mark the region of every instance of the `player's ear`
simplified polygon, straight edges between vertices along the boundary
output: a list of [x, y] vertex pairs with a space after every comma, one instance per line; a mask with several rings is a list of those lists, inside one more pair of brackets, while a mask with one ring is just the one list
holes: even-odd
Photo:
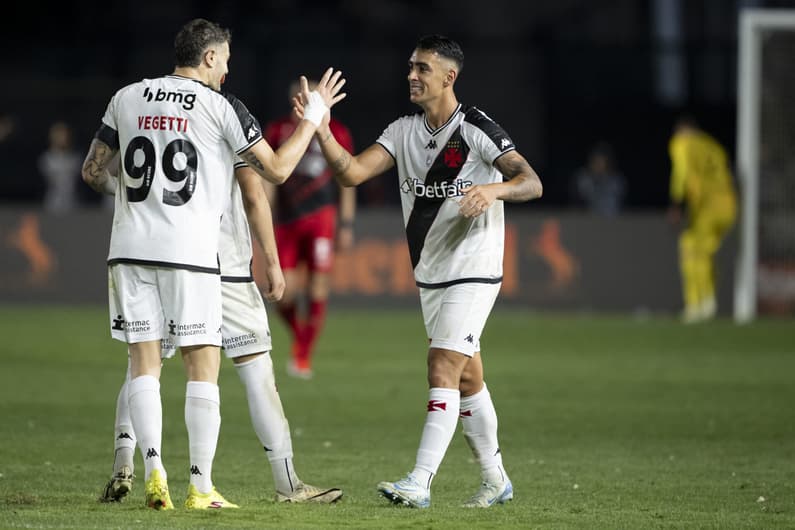
[[443, 82], [443, 86], [446, 87], [453, 85], [457, 77], [457, 73], [459, 73], [454, 69], [452, 68], [448, 70], [448, 71]]
[[209, 68], [213, 67], [216, 57], [216, 50], [213, 48], [208, 48], [204, 54], [203, 59], [205, 63]]

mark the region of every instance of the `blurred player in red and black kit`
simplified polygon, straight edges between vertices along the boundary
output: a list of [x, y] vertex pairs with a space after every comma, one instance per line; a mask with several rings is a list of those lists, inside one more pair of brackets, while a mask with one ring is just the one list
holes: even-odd
[[[341, 188], [336, 182], [315, 139], [286, 183], [277, 187], [266, 184], [269, 197], [275, 209], [275, 232], [278, 251], [286, 282], [286, 290], [279, 304], [279, 312], [289, 326], [293, 337], [292, 358], [287, 371], [292, 375], [307, 379], [312, 377], [311, 360], [314, 346], [324, 323], [329, 292], [329, 275], [332, 269], [336, 232], [338, 250], [345, 251], [353, 245], [353, 223], [355, 211], [355, 189]], [[277, 147], [291, 135], [300, 120], [294, 112], [266, 125], [265, 136], [270, 145]], [[352, 137], [347, 127], [333, 118], [329, 125], [340, 144], [349, 150], [353, 149]], [[290, 86], [289, 98], [298, 93], [299, 85], [295, 83]], [[298, 272], [300, 264], [306, 265], [306, 283]]]

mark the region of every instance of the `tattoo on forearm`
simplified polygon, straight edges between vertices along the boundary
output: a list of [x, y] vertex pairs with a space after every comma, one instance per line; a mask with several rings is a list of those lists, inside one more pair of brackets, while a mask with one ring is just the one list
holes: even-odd
[[507, 179], [514, 180], [517, 185], [511, 189], [508, 195], [503, 199], [509, 201], [524, 201], [535, 198], [540, 197], [542, 193], [542, 187], [539, 179], [526, 160], [522, 157], [518, 155], [508, 157], [499, 164], [499, 169]]
[[106, 166], [112, 158], [114, 153], [110, 147], [103, 143], [95, 141], [91, 145], [88, 155], [84, 163], [83, 168], [86, 183], [96, 191], [103, 192], [104, 182], [110, 177]]
[[339, 156], [334, 160], [330, 164], [335, 173], [339, 174], [343, 174], [348, 168], [350, 166], [351, 160], [350, 154], [343, 148], [341, 148], [341, 152]]
[[320, 139], [321, 144], [322, 143], [326, 143], [332, 136], [332, 134], [330, 131]]
[[245, 162], [250, 166], [254, 168], [258, 168], [259, 170], [264, 171], [264, 166], [254, 153], [250, 152], [245, 152], [242, 156]]
[[502, 169], [504, 175], [510, 179], [515, 177], [521, 174], [527, 174], [531, 172], [531, 169], [529, 165], [526, 161], [522, 159], [515, 158], [513, 159], [507, 160]]

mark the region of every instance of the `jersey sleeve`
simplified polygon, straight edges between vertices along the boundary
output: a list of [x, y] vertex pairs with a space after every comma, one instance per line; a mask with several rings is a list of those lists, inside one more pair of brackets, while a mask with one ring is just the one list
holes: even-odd
[[116, 114], [118, 92], [111, 100], [108, 105], [102, 119], [101, 124], [94, 137], [107, 145], [117, 151], [120, 147]]
[[375, 142], [379, 144], [395, 159], [397, 152], [396, 148], [400, 133], [402, 119], [398, 119], [390, 124], [382, 133], [380, 137]]
[[464, 122], [471, 126], [467, 141], [472, 149], [489, 165], [493, 165], [494, 161], [505, 153], [515, 150], [515, 145], [509, 136], [500, 125], [495, 122], [482, 111], [474, 107], [472, 107], [466, 111]]
[[260, 125], [256, 119], [248, 110], [243, 103], [231, 94], [223, 93], [229, 103], [224, 109], [222, 120], [222, 128], [224, 136], [231, 147], [238, 155], [248, 149], [263, 138]]

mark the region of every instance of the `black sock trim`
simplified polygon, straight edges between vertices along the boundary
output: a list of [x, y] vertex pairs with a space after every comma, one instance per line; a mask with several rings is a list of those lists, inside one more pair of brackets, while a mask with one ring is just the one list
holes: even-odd
[[284, 460], [285, 467], [287, 474], [287, 476], [290, 486], [291, 493], [295, 491], [295, 487], [292, 481], [291, 476], [290, 470], [289, 461], [286, 457]]

